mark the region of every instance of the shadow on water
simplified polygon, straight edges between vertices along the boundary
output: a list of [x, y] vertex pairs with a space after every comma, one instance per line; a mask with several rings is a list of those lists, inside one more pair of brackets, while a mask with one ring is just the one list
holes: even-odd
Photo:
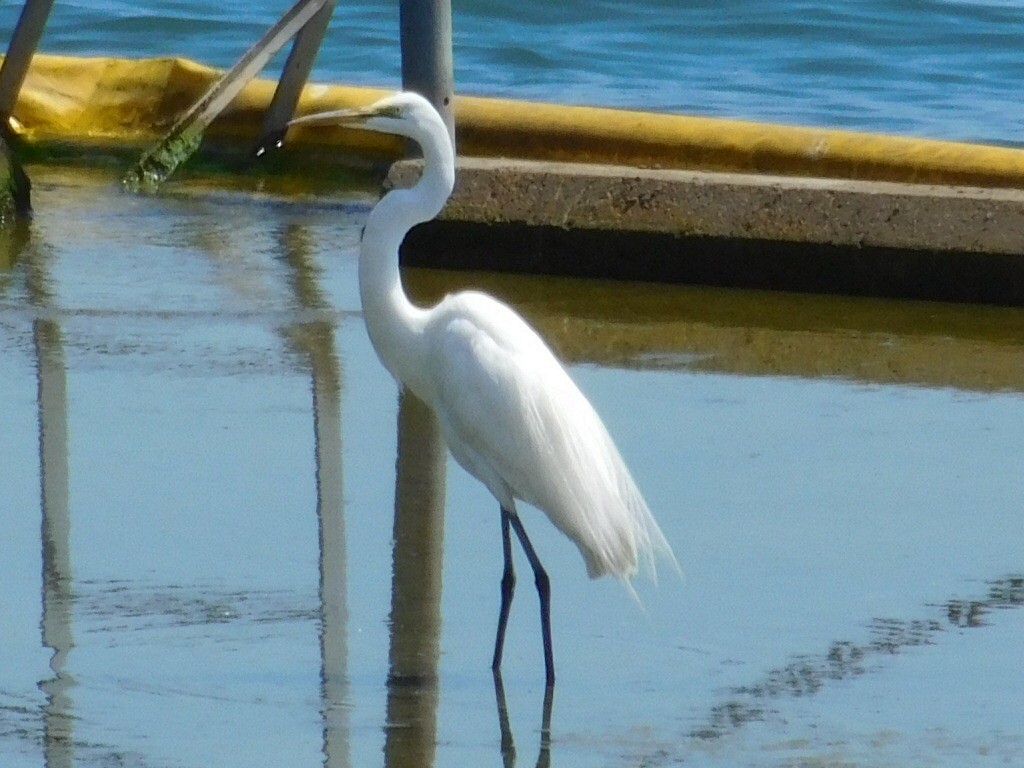
[[750, 723], [762, 721], [773, 714], [772, 701], [789, 697], [807, 697], [817, 694], [829, 684], [861, 676], [878, 668], [884, 659], [897, 656], [906, 649], [936, 644], [945, 632], [986, 626], [993, 611], [1024, 607], [1024, 574], [1011, 574], [989, 581], [985, 596], [965, 599], [954, 597], [934, 607], [935, 615], [915, 619], [875, 618], [868, 626], [870, 638], [865, 642], [835, 641], [821, 655], [800, 655], [784, 666], [769, 671], [762, 680], [729, 690], [727, 701], [712, 707], [706, 722], [690, 732], [690, 737], [705, 741], [721, 739]]

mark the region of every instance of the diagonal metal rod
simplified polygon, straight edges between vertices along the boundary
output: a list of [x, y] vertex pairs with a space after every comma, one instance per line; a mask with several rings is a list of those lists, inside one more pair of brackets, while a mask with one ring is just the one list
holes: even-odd
[[322, 7], [302, 28], [296, 36], [273, 97], [264, 115], [258, 139], [253, 149], [252, 155], [258, 156], [260, 148], [273, 144], [277, 138], [283, 136], [286, 124], [294, 114], [302, 90], [309, 77], [312, 67], [325, 35], [337, 0], [327, 0]]
[[31, 210], [30, 197], [31, 184], [12, 149], [13, 135], [10, 129], [10, 120], [31, 62], [41, 38], [54, 0], [26, 0], [0, 68], [0, 221], [12, 213], [15, 217], [25, 215]]
[[40, 40], [54, 0], [27, 0], [17, 23], [0, 71], [0, 123], [6, 125], [12, 113], [30, 64]]
[[123, 186], [130, 191], [154, 191], [175, 169], [198, 149], [204, 131], [214, 119], [265, 66], [271, 58], [321, 10], [329, 0], [299, 0], [255, 45], [250, 48], [228, 72], [191, 108], [175, 124], [160, 142], [141, 157], [137, 164], [126, 173], [122, 180]]

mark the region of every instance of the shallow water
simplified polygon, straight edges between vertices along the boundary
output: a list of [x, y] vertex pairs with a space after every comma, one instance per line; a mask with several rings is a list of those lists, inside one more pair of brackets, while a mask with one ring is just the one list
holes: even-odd
[[531, 509], [523, 517], [552, 576], [557, 684], [544, 738], [543, 671], [535, 597], [525, 576], [513, 607], [504, 669], [505, 733], [489, 668], [501, 566], [498, 510], [481, 486], [439, 455], [429, 421], [399, 397], [365, 339], [355, 283], [356, 243], [368, 203], [196, 191], [198, 184], [172, 184], [161, 197], [124, 197], [104, 176], [33, 167], [37, 213], [13, 254], [0, 261], [0, 531], [0, 764], [11, 766], [487, 765], [544, 761], [562, 765], [1003, 765], [1024, 762], [1020, 651], [1024, 617], [1021, 445], [1024, 422], [1024, 311], [541, 278], [409, 272], [410, 289], [423, 299], [465, 284], [482, 285], [521, 306], [572, 363], [572, 372], [605, 418], [684, 567], [683, 581], [666, 572], [657, 587], [638, 580], [642, 610], [616, 582], [589, 582], [575, 549]]
[[[519, 0], [513, 3], [484, 0], [453, 0], [453, 38], [457, 92], [777, 121], [990, 142], [1019, 143], [1024, 133], [1019, 95], [1024, 68], [1019, 52], [1024, 19], [1018, 4], [1001, 0], [834, 0], [828, 3], [799, 0], [734, 0], [726, 5], [706, 0], [648, 0], [638, 3], [615, 0]], [[222, 67], [230, 66], [292, 4], [286, 0], [258, 4], [204, 0], [79, 0], [56, 3], [41, 48], [47, 52], [83, 55], [157, 56], [182, 55]], [[356, 1], [339, 4], [314, 71], [314, 79], [380, 86], [399, 85], [398, 3]], [[13, 28], [21, 3], [0, 5], [0, 40]]]

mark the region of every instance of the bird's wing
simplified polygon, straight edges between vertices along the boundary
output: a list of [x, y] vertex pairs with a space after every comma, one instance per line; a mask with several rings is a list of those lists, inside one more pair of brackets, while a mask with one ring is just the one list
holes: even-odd
[[599, 417], [542, 339], [513, 310], [483, 294], [460, 294], [441, 303], [432, 335], [438, 415], [454, 457], [501, 498], [502, 482], [512, 495], [542, 509], [580, 549], [592, 577], [609, 572], [624, 578], [635, 574], [638, 551], [651, 560], [652, 550], [671, 551]]

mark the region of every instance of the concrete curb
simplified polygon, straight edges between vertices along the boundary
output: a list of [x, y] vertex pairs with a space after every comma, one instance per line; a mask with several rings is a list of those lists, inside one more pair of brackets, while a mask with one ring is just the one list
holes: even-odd
[[[411, 232], [405, 251], [408, 263], [635, 279], [1024, 305], [1024, 191], [895, 183], [661, 170], [473, 158], [459, 158], [455, 193], [437, 221]], [[416, 160], [392, 165], [387, 184], [407, 187], [419, 174]]]
[[[1024, 191], [1016, 190], [686, 171], [647, 170], [624, 167], [481, 158], [458, 158], [456, 190], [440, 218], [450, 221], [669, 234], [675, 236], [757, 239], [799, 243], [920, 250], [939, 249], [978, 253], [1024, 255]], [[391, 167], [388, 184], [408, 187], [419, 174], [417, 161], [402, 161]]]

